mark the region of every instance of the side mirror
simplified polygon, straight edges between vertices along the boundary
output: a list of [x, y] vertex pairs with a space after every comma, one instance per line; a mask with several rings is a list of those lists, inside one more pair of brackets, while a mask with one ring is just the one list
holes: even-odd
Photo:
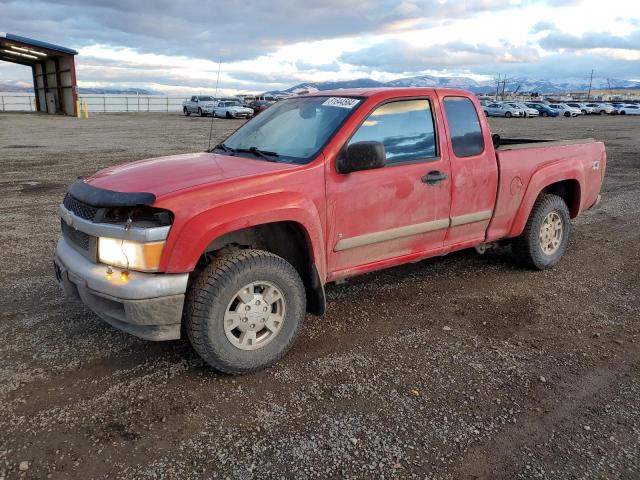
[[385, 159], [386, 157], [384, 145], [380, 142], [372, 141], [360, 141], [352, 144], [348, 146], [345, 153], [339, 156], [336, 166], [338, 172], [344, 174], [357, 171], [381, 168], [385, 166]]

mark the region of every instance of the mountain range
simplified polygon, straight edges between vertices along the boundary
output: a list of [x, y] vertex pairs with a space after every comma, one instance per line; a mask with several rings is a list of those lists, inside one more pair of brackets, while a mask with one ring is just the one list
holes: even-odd
[[[490, 94], [496, 91], [496, 80], [477, 81], [468, 77], [451, 77], [423, 75], [397, 79], [387, 82], [382, 82], [367, 78], [343, 81], [313, 82], [301, 83], [283, 90], [272, 90], [264, 93], [268, 95], [286, 96], [295, 93], [308, 91], [355, 88], [397, 87], [443, 87], [462, 88], [478, 94]], [[589, 87], [588, 81], [581, 77], [553, 80], [535, 80], [523, 77], [510, 79], [505, 86], [505, 92], [536, 92], [541, 94], [554, 93], [561, 93], [573, 91], [586, 91]], [[79, 94], [95, 94], [164, 95], [164, 93], [156, 90], [137, 88], [93, 88], [79, 87]], [[640, 89], [640, 82], [636, 81], [616, 79], [593, 79], [592, 90], [623, 89]], [[25, 82], [0, 82], [0, 92], [33, 92], [32, 84]]]
[[[95, 88], [79, 87], [78, 90], [80, 94], [109, 94], [113, 95], [120, 94], [137, 95], [135, 94], [146, 95], [164, 95], [164, 93], [156, 90], [136, 88]], [[33, 93], [33, 87], [31, 83], [17, 81], [15, 82], [0, 82], [0, 92], [10, 92]]]
[[[490, 94], [496, 91], [496, 80], [478, 81], [468, 77], [443, 77], [427, 75], [402, 78], [386, 82], [381, 82], [367, 78], [345, 81], [321, 82], [308, 82], [299, 84], [284, 90], [274, 90], [265, 93], [272, 95], [287, 95], [298, 92], [350, 88], [403, 87], [441, 87], [462, 88], [478, 94]], [[513, 78], [506, 82], [505, 92], [534, 92], [541, 93], [560, 93], [572, 91], [587, 91], [590, 83], [582, 78], [555, 80], [534, 80], [526, 78]], [[593, 79], [592, 90], [620, 89], [640, 89], [640, 82], [616, 79]]]

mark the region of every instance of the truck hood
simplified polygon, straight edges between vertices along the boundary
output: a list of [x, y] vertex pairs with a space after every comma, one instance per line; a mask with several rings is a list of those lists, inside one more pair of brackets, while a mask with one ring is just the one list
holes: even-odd
[[98, 172], [86, 180], [90, 185], [100, 188], [121, 192], [147, 192], [152, 193], [158, 198], [176, 191], [206, 184], [215, 184], [232, 178], [247, 177], [290, 170], [296, 168], [296, 164], [278, 163], [237, 156], [230, 156], [204, 152], [147, 159], [127, 164], [107, 168]]

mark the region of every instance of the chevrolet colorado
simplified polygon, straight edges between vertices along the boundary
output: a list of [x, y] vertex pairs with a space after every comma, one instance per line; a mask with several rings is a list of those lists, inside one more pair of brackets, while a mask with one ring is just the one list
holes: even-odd
[[500, 241], [511, 242], [517, 259], [537, 270], [554, 266], [566, 252], [571, 219], [597, 203], [606, 165], [605, 145], [594, 140], [549, 141], [493, 137], [481, 106], [470, 92], [452, 89], [407, 88], [325, 91], [283, 100], [248, 122], [210, 151], [150, 159], [105, 169], [71, 185], [59, 209], [62, 232], [55, 255], [55, 275], [66, 293], [79, 298], [109, 324], [148, 340], [171, 340], [186, 334], [199, 355], [214, 368], [237, 375], [267, 367], [285, 354], [299, 331], [306, 312], [321, 314], [325, 311], [325, 283], [470, 247], [481, 249]]

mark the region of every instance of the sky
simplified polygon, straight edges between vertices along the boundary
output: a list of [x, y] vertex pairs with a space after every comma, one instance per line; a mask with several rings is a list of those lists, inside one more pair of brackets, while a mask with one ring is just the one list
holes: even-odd
[[[0, 0], [0, 30], [77, 49], [77, 76], [80, 87], [149, 88], [169, 94], [212, 93], [218, 88], [224, 93], [253, 93], [289, 87], [299, 83], [367, 78], [383, 81], [417, 75], [464, 76], [486, 81], [498, 76], [559, 80], [587, 78], [593, 68], [595, 77], [640, 80], [640, 4], [635, 0], [463, 0], [324, 0], [306, 1], [284, 0], [109, 0], [98, 2], [87, 0]], [[0, 82], [31, 82], [30, 69], [0, 61]]]

